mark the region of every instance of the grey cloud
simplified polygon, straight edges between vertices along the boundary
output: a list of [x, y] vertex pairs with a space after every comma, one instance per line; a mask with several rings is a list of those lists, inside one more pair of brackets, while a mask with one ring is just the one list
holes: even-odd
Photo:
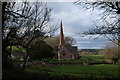
[[[93, 27], [94, 27], [93, 22], [94, 21], [99, 18], [97, 14], [100, 12], [96, 10], [96, 12], [94, 12], [91, 14], [90, 12], [83, 9], [75, 5], [72, 4], [74, 3], [66, 2], [58, 2], [60, 3], [55, 2], [55, 3], [53, 2], [51, 3], [47, 4], [53, 7], [52, 16], [54, 19], [54, 23], [57, 23], [59, 27], [59, 24], [62, 18], [63, 23], [64, 35], [67, 36], [73, 37], [76, 41], [77, 43], [74, 45], [80, 46], [82, 48], [100, 48], [104, 46], [107, 42], [108, 40], [103, 37], [100, 38], [96, 40], [94, 40], [94, 38], [89, 39], [88, 35], [87, 37], [79, 37], [81, 36], [75, 33], [80, 33], [89, 29]], [[59, 35], [59, 29], [56, 33], [56, 35]], [[90, 43], [87, 43], [88, 42]]]

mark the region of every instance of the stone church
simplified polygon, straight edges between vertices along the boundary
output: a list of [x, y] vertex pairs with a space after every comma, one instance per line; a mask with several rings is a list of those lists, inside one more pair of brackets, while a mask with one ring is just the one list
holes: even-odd
[[77, 47], [76, 46], [72, 47], [74, 46], [66, 46], [65, 43], [63, 31], [62, 22], [60, 24], [60, 37], [58, 51], [58, 59], [61, 60], [69, 60], [78, 59], [79, 54], [78, 53]]

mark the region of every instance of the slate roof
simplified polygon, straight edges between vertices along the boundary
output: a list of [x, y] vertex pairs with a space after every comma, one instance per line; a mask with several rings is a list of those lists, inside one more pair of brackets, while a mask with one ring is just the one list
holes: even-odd
[[75, 46], [66, 46], [66, 48], [69, 52], [74, 54], [74, 53], [78, 52], [77, 47]]

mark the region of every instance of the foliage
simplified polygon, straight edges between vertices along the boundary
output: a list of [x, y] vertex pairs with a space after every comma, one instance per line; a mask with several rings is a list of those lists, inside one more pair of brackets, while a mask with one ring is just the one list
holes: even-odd
[[10, 47], [12, 48], [12, 52], [19, 51], [26, 52], [26, 50], [24, 48], [20, 47], [19, 48], [16, 46], [8, 46], [7, 48], [9, 51]]
[[44, 41], [41, 40], [37, 41], [39, 40], [35, 41], [29, 49], [29, 53], [31, 53], [29, 55], [31, 59], [35, 60], [36, 59], [40, 60], [44, 58], [52, 58], [53, 56], [53, 48], [44, 42]]
[[53, 47], [55, 51], [57, 51], [59, 43], [59, 37], [57, 36], [54, 37], [46, 38], [43, 40], [52, 47]]

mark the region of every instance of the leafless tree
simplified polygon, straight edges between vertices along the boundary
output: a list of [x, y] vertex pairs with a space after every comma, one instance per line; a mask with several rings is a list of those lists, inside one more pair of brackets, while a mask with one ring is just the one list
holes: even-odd
[[[99, 34], [99, 36], [97, 38], [100, 36], [104, 35], [106, 37], [111, 41], [115, 43], [119, 46], [120, 46], [120, 33], [119, 35], [120, 31], [120, 2], [106, 2], [102, 1], [94, 2], [81, 2], [81, 0], [79, 0], [75, 2], [75, 4], [83, 6], [85, 9], [93, 10], [98, 9], [102, 11], [99, 15], [101, 16], [100, 20], [101, 20], [106, 24], [98, 25], [96, 23], [95, 28], [89, 29], [89, 31], [86, 31], [82, 34], [89, 35], [94, 35]], [[113, 20], [112, 21], [112, 22], [109, 21], [108, 18]]]
[[38, 2], [3, 2], [2, 5], [3, 8], [2, 9], [3, 14], [2, 29], [3, 32], [2, 36], [3, 46], [2, 44], [3, 53], [6, 53], [6, 48], [9, 46], [15, 45], [17, 46], [21, 46], [26, 49], [26, 55], [25, 60], [23, 65], [25, 69], [25, 67], [26, 61], [29, 53], [28, 49], [30, 48], [31, 44], [31, 43], [35, 38], [40, 37], [45, 37], [47, 33], [48, 34], [52, 32], [55, 32], [57, 29], [57, 27], [55, 27], [51, 29], [50, 27], [54, 27], [52, 26], [47, 26], [50, 24], [47, 24], [51, 21], [50, 14], [51, 16], [50, 12], [51, 14], [51, 8], [48, 8], [47, 4], [46, 3]]
[[[57, 51], [59, 44], [59, 36], [55, 36], [50, 38], [45, 38], [44, 41], [48, 44], [53, 47], [55, 51]], [[75, 44], [75, 40], [71, 37], [68, 37], [68, 36], [64, 38], [65, 42], [66, 47], [67, 46], [71, 46]]]
[[120, 60], [120, 54], [117, 54], [118, 50], [118, 46], [116, 46], [116, 45], [112, 43], [109, 43], [104, 47], [105, 48], [98, 53], [103, 54], [105, 55], [107, 59], [111, 60], [112, 64], [116, 64], [118, 61], [119, 58]]

